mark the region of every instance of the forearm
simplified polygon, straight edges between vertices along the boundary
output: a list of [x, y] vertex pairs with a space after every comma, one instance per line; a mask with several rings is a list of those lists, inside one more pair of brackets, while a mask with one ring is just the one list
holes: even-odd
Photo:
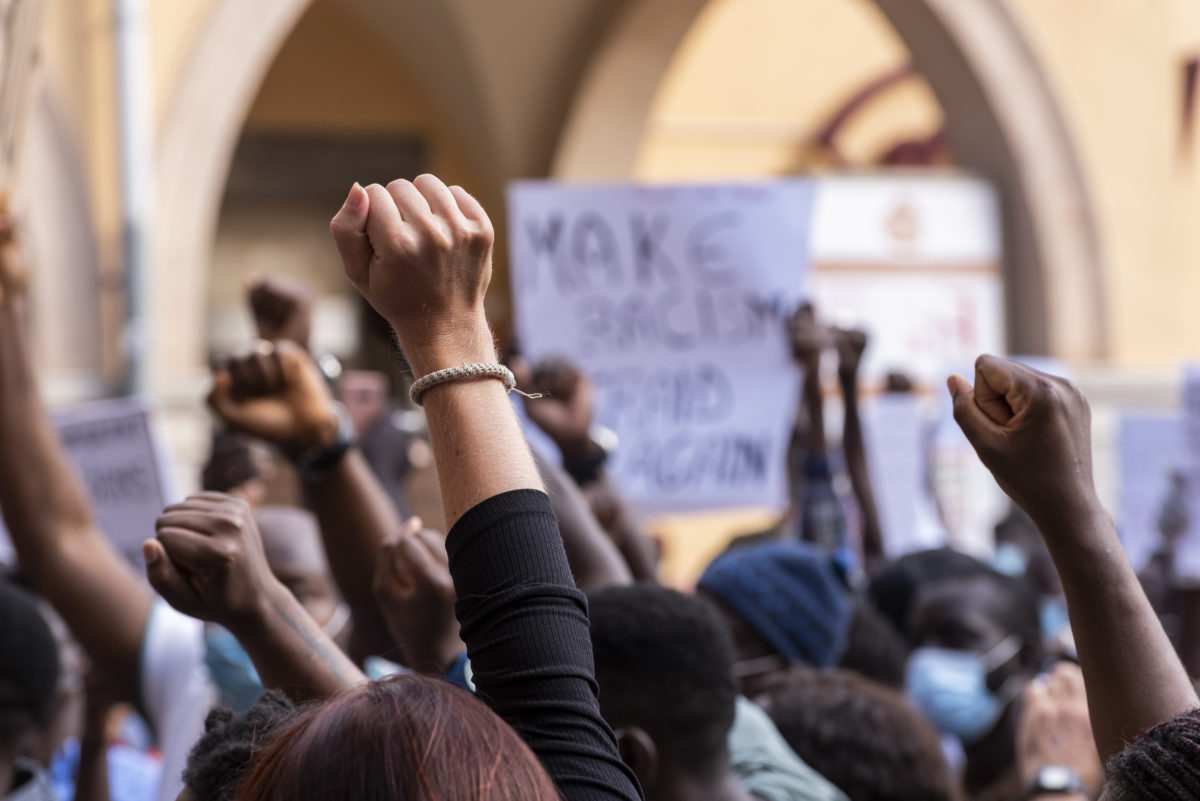
[[614, 508], [611, 519], [605, 528], [626, 562], [635, 581], [657, 581], [658, 555], [656, 545], [641, 527], [633, 510], [605, 470], [601, 469], [592, 484], [587, 485], [585, 491], [596, 487], [612, 501]]
[[352, 611], [356, 641], [370, 654], [381, 654], [392, 646], [385, 621], [372, 592], [372, 579], [382, 543], [389, 533], [399, 530], [404, 522], [359, 450], [353, 448], [329, 471], [305, 481], [305, 493], [318, 519], [330, 567], [342, 595]]
[[846, 464], [853, 490], [859, 506], [863, 521], [862, 542], [864, 559], [868, 565], [883, 558], [884, 554], [881, 526], [872, 486], [862, 430], [858, 397], [857, 376], [843, 374], [840, 379], [845, 409], [843, 432], [843, 450], [845, 454]]
[[107, 744], [104, 737], [103, 729], [95, 730], [89, 726], [80, 742], [79, 764], [75, 784], [74, 801], [110, 801], [110, 792], [107, 765]]
[[600, 526], [579, 489], [561, 469], [542, 459], [535, 459], [557, 518], [564, 547], [577, 587], [586, 590], [613, 585], [631, 584], [633, 579], [629, 569], [615, 544]]
[[[487, 498], [516, 489], [542, 489], [542, 483], [504, 387], [498, 380], [483, 379], [472, 381], [455, 381], [430, 388], [423, 398], [439, 479], [447, 527], [452, 527], [465, 512]], [[454, 347], [414, 347], [405, 352], [416, 375], [423, 376], [447, 367], [475, 362], [495, 363], [496, 355], [490, 331], [481, 313], [479, 318], [470, 323]]]
[[150, 610], [150, 596], [95, 524], [85, 488], [66, 455], [40, 399], [19, 309], [0, 303], [0, 477], [0, 509], [20, 561], [40, 593], [50, 601], [88, 653], [114, 680], [124, 699], [136, 701], [137, 659], [142, 630]]
[[1093, 730], [1102, 759], [1106, 761], [1149, 728], [1200, 705], [1190, 681], [1127, 560], [1110, 518], [1097, 500], [1081, 508], [1035, 518], [1047, 542], [1062, 581], [1086, 687]]
[[273, 582], [263, 595], [261, 606], [252, 619], [228, 626], [250, 657], [265, 687], [281, 690], [297, 703], [327, 698], [347, 688], [366, 681], [366, 677], [329, 637], [288, 590], [281, 583]]
[[820, 376], [820, 355], [805, 360], [802, 397], [808, 425], [807, 434], [808, 456], [824, 457], [827, 453], [827, 443], [824, 422], [824, 404]]

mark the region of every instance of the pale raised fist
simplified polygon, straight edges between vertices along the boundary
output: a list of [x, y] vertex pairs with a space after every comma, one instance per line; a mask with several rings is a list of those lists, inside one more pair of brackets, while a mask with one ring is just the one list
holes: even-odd
[[977, 361], [974, 387], [962, 376], [952, 376], [948, 381], [956, 421], [1001, 488], [1037, 522], [1053, 523], [1057, 515], [1074, 515], [1098, 507], [1092, 474], [1090, 411], [1087, 401], [1071, 382], [995, 356], [981, 356]]
[[268, 341], [289, 340], [307, 349], [309, 345], [312, 319], [313, 291], [309, 286], [299, 281], [281, 277], [266, 277], [251, 284], [247, 290], [247, 297], [254, 319], [259, 339]]
[[339, 422], [333, 398], [323, 375], [309, 354], [296, 343], [281, 339], [278, 343], [261, 342], [254, 351], [231, 359], [215, 373], [213, 388], [208, 399], [209, 405], [229, 426], [274, 443], [295, 458], [311, 450], [329, 447], [337, 437]]
[[407, 520], [402, 529], [388, 536], [383, 543], [374, 578], [374, 592], [394, 642], [403, 654], [407, 667], [420, 672], [441, 675], [445, 673], [464, 648], [459, 636], [459, 627], [454, 610], [456, 595], [444, 540], [440, 534], [424, 529], [420, 517]]
[[394, 327], [399, 343], [419, 373], [425, 364], [437, 370], [463, 360], [494, 359], [494, 349], [487, 331], [482, 302], [492, 274], [493, 227], [483, 207], [461, 187], [448, 187], [432, 175], [421, 175], [413, 181], [395, 180], [386, 187], [374, 184], [364, 188], [354, 184], [343, 206], [331, 221], [331, 230], [347, 275], [371, 305]]
[[278, 583], [269, 566], [251, 507], [246, 501], [221, 493], [207, 492], [189, 497], [186, 501], [167, 507], [156, 523], [156, 539], [142, 543], [149, 582], [172, 607], [189, 616], [218, 623], [231, 629], [261, 613], [267, 592]]

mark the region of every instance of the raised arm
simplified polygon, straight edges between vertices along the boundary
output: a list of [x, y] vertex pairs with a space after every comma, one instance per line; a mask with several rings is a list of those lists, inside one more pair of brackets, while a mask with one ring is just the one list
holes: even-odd
[[[511, 359], [511, 366], [520, 385], [527, 386], [533, 395], [524, 399], [524, 407], [529, 418], [554, 441], [561, 454], [564, 468], [538, 461], [562, 530], [567, 552], [580, 587], [587, 590], [610, 584], [628, 583], [629, 579], [656, 581], [656, 553], [653, 544], [639, 526], [635, 516], [604, 469], [606, 454], [591, 436], [594, 413], [593, 402], [594, 389], [589, 379], [572, 365], [561, 359], [550, 359], [532, 367], [520, 356]], [[620, 575], [605, 576], [596, 566], [582, 573], [578, 563], [587, 556], [589, 565], [602, 566], [610, 563], [613, 549], [625, 567], [619, 570]], [[594, 531], [607, 536], [605, 541], [595, 540]], [[562, 486], [569, 480], [576, 486]]]
[[24, 325], [24, 265], [10, 219], [0, 215], [0, 477], [0, 509], [23, 568], [28, 572], [39, 592], [52, 603], [97, 666], [114, 679], [116, 689], [124, 700], [137, 701], [138, 651], [151, 604], [151, 595], [101, 532], [94, 519], [84, 485], [70, 463], [40, 399]]
[[203, 493], [166, 508], [156, 524], [157, 537], [142, 544], [149, 581], [168, 603], [186, 615], [220, 624], [235, 635], [252, 660], [266, 687], [283, 690], [295, 701], [321, 699], [366, 679], [270, 570], [250, 504], [224, 493]]
[[834, 334], [838, 355], [838, 375], [844, 401], [843, 444], [847, 470], [862, 517], [863, 526], [862, 537], [863, 557], [869, 574], [885, 559], [880, 521], [871, 480], [862, 430], [859, 402], [859, 386], [858, 379], [862, 356], [867, 346], [867, 336], [864, 331], [837, 329]]
[[230, 426], [271, 442], [290, 455], [311, 465], [301, 473], [305, 494], [318, 519], [332, 573], [353, 615], [356, 648], [362, 656], [387, 653], [392, 647], [386, 624], [370, 588], [377, 557], [385, 537], [401, 529], [402, 519], [359, 450], [346, 440], [326, 381], [309, 355], [296, 342], [282, 340], [269, 347], [262, 345], [256, 352], [233, 359], [216, 374], [209, 404]]
[[[620, 759], [613, 736], [598, 710], [585, 598], [575, 587], [547, 498], [502, 382], [486, 378], [454, 381], [429, 388], [424, 398], [449, 533], [447, 551], [458, 598], [457, 610], [479, 694], [524, 737], [567, 799], [640, 799], [635, 779]], [[387, 186], [354, 187], [330, 225], [347, 274], [375, 309], [390, 322], [416, 376], [422, 377], [445, 368], [498, 361], [482, 303], [490, 280], [493, 228], [483, 208], [467, 192], [426, 175], [411, 183], [400, 179]]]
[[956, 420], [1003, 490], [1031, 516], [1045, 539], [1062, 580], [1087, 691], [1091, 722], [1100, 754], [1105, 761], [1156, 724], [1168, 721], [1200, 704], [1189, 679], [1130, 566], [1109, 515], [1100, 504], [1093, 483], [1089, 404], [1071, 382], [996, 357], [984, 356], [977, 361], [975, 387], [958, 375], [949, 380]]

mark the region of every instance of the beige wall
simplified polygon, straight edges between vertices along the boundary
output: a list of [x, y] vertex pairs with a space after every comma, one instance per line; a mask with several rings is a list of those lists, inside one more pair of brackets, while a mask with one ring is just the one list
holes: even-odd
[[[905, 60], [905, 48], [871, 2], [810, 0], [661, 0], [641, 4], [595, 0], [451, 0], [433, 5], [415, 0], [320, 0], [300, 22], [268, 73], [245, 121], [251, 130], [416, 132], [429, 142], [434, 167], [498, 203], [505, 179], [548, 172], [588, 65], [624, 14], [650, 7], [705, 7], [675, 54], [652, 107], [629, 176], [649, 179], [784, 173], [819, 162], [806, 144], [814, 129], [854, 87]], [[1200, 236], [1193, 223], [1200, 211], [1200, 182], [1195, 161], [1180, 157], [1177, 139], [1180, 68], [1184, 57], [1200, 48], [1200, 5], [1184, 0], [1131, 7], [1126, 0], [1007, 0], [1054, 92], [1078, 150], [1101, 233], [1111, 361], [1167, 369], [1200, 348], [1200, 319], [1191, 306], [1200, 292]], [[51, 0], [45, 39], [48, 84], [65, 121], [66, 139], [76, 144], [92, 222], [109, 372], [114, 374], [120, 317], [117, 151], [110, 0]], [[160, 143], [189, 119], [170, 112], [180, 92], [205, 66], [194, 58], [218, 11], [238, 6], [230, 0], [150, 0], [152, 87]], [[849, 127], [840, 144], [853, 159], [868, 159], [897, 134], [929, 132], [942, 112], [922, 81], [913, 79], [875, 104]], [[214, 229], [201, 225], [180, 238], [199, 243], [195, 265], [158, 264], [158, 279], [195, 304], [193, 271], [207, 271]], [[160, 337], [190, 336], [194, 342], [163, 351], [166, 363], [200, 365], [202, 334], [183, 334], [164, 325]], [[241, 44], [225, 55], [230, 70], [261, 57]], [[272, 13], [301, 13], [309, 0], [271, 0]], [[206, 188], [197, 208], [219, 203], [220, 176], [214, 199]], [[184, 207], [168, 224], [194, 216]], [[246, 25], [244, 42], [252, 41], [254, 26]]]

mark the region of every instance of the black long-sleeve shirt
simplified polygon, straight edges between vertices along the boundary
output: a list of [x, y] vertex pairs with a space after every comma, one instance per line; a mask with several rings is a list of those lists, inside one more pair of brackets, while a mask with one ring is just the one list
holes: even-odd
[[535, 490], [515, 490], [488, 499], [468, 511], [454, 526], [447, 539], [449, 563], [458, 598], [456, 610], [471, 664], [477, 695], [517, 731], [539, 758], [566, 801], [639, 801], [643, 797], [635, 776], [621, 760], [612, 731], [600, 715], [585, 595], [575, 587], [548, 497]]

